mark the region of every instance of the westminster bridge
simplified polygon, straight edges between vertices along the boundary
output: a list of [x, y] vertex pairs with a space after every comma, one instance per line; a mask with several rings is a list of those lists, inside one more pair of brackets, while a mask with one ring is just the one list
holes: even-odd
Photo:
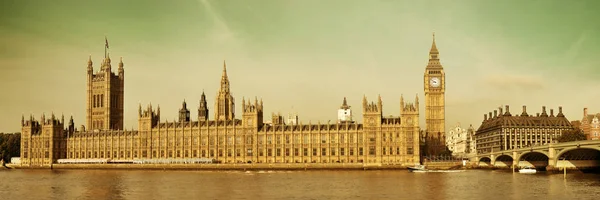
[[581, 169], [600, 168], [600, 140], [585, 140], [583, 141], [578, 141], [559, 143], [551, 143], [544, 145], [533, 146], [521, 148], [488, 153], [477, 154], [473, 157], [471, 157], [471, 161], [482, 167], [505, 168], [517, 168], [529, 166], [541, 169], [555, 170], [564, 168], [571, 169]]

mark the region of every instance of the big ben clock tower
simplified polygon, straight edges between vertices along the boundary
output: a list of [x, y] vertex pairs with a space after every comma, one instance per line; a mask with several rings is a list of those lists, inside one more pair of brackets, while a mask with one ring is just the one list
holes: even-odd
[[435, 33], [433, 36], [433, 41], [431, 49], [429, 53], [429, 61], [424, 74], [425, 111], [427, 137], [426, 142], [427, 148], [427, 154], [432, 155], [436, 155], [445, 150], [445, 78], [445, 74], [439, 58], [439, 53], [435, 41]]

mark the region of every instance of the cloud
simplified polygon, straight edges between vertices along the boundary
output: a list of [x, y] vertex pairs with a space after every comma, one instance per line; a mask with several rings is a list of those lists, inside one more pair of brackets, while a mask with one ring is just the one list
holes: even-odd
[[569, 62], [575, 59], [579, 54], [579, 52], [581, 49], [588, 36], [588, 32], [586, 31], [585, 31], [580, 34], [580, 35], [570, 46], [565, 52], [565, 59]]

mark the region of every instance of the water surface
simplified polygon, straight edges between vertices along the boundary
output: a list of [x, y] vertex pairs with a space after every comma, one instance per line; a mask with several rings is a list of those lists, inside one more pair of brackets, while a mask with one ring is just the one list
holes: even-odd
[[588, 199], [600, 197], [600, 175], [590, 174], [571, 173], [564, 180], [562, 174], [541, 174], [529, 175], [499, 171], [474, 170], [456, 173], [411, 173], [404, 171], [266, 171], [252, 172], [230, 171], [191, 171], [95, 170], [0, 170], [0, 198], [5, 199], [177, 199], [409, 199], [413, 200], [472, 199]]

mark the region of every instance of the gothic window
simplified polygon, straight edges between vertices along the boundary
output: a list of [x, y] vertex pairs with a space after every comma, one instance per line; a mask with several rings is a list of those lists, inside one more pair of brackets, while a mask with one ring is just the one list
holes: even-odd
[[281, 135], [277, 135], [276, 138], [276, 144], [281, 144]]
[[248, 148], [247, 151], [247, 156], [252, 156], [253, 154], [251, 153], [253, 153], [251, 148]]
[[370, 146], [369, 149], [369, 155], [375, 155], [376, 154], [375, 147], [374, 146]]
[[326, 156], [327, 149], [326, 148], [322, 148], [321, 153], [322, 156]]
[[247, 136], [246, 140], [246, 144], [252, 144], [253, 140], [252, 141], [252, 136]]
[[268, 135], [267, 138], [267, 144], [272, 144], [272, 135]]
[[276, 150], [276, 156], [281, 156], [281, 150], [282, 149], [278, 148]]
[[305, 135], [303, 136], [304, 138], [304, 144], [309, 144], [310, 140], [310, 139], [309, 135]]

